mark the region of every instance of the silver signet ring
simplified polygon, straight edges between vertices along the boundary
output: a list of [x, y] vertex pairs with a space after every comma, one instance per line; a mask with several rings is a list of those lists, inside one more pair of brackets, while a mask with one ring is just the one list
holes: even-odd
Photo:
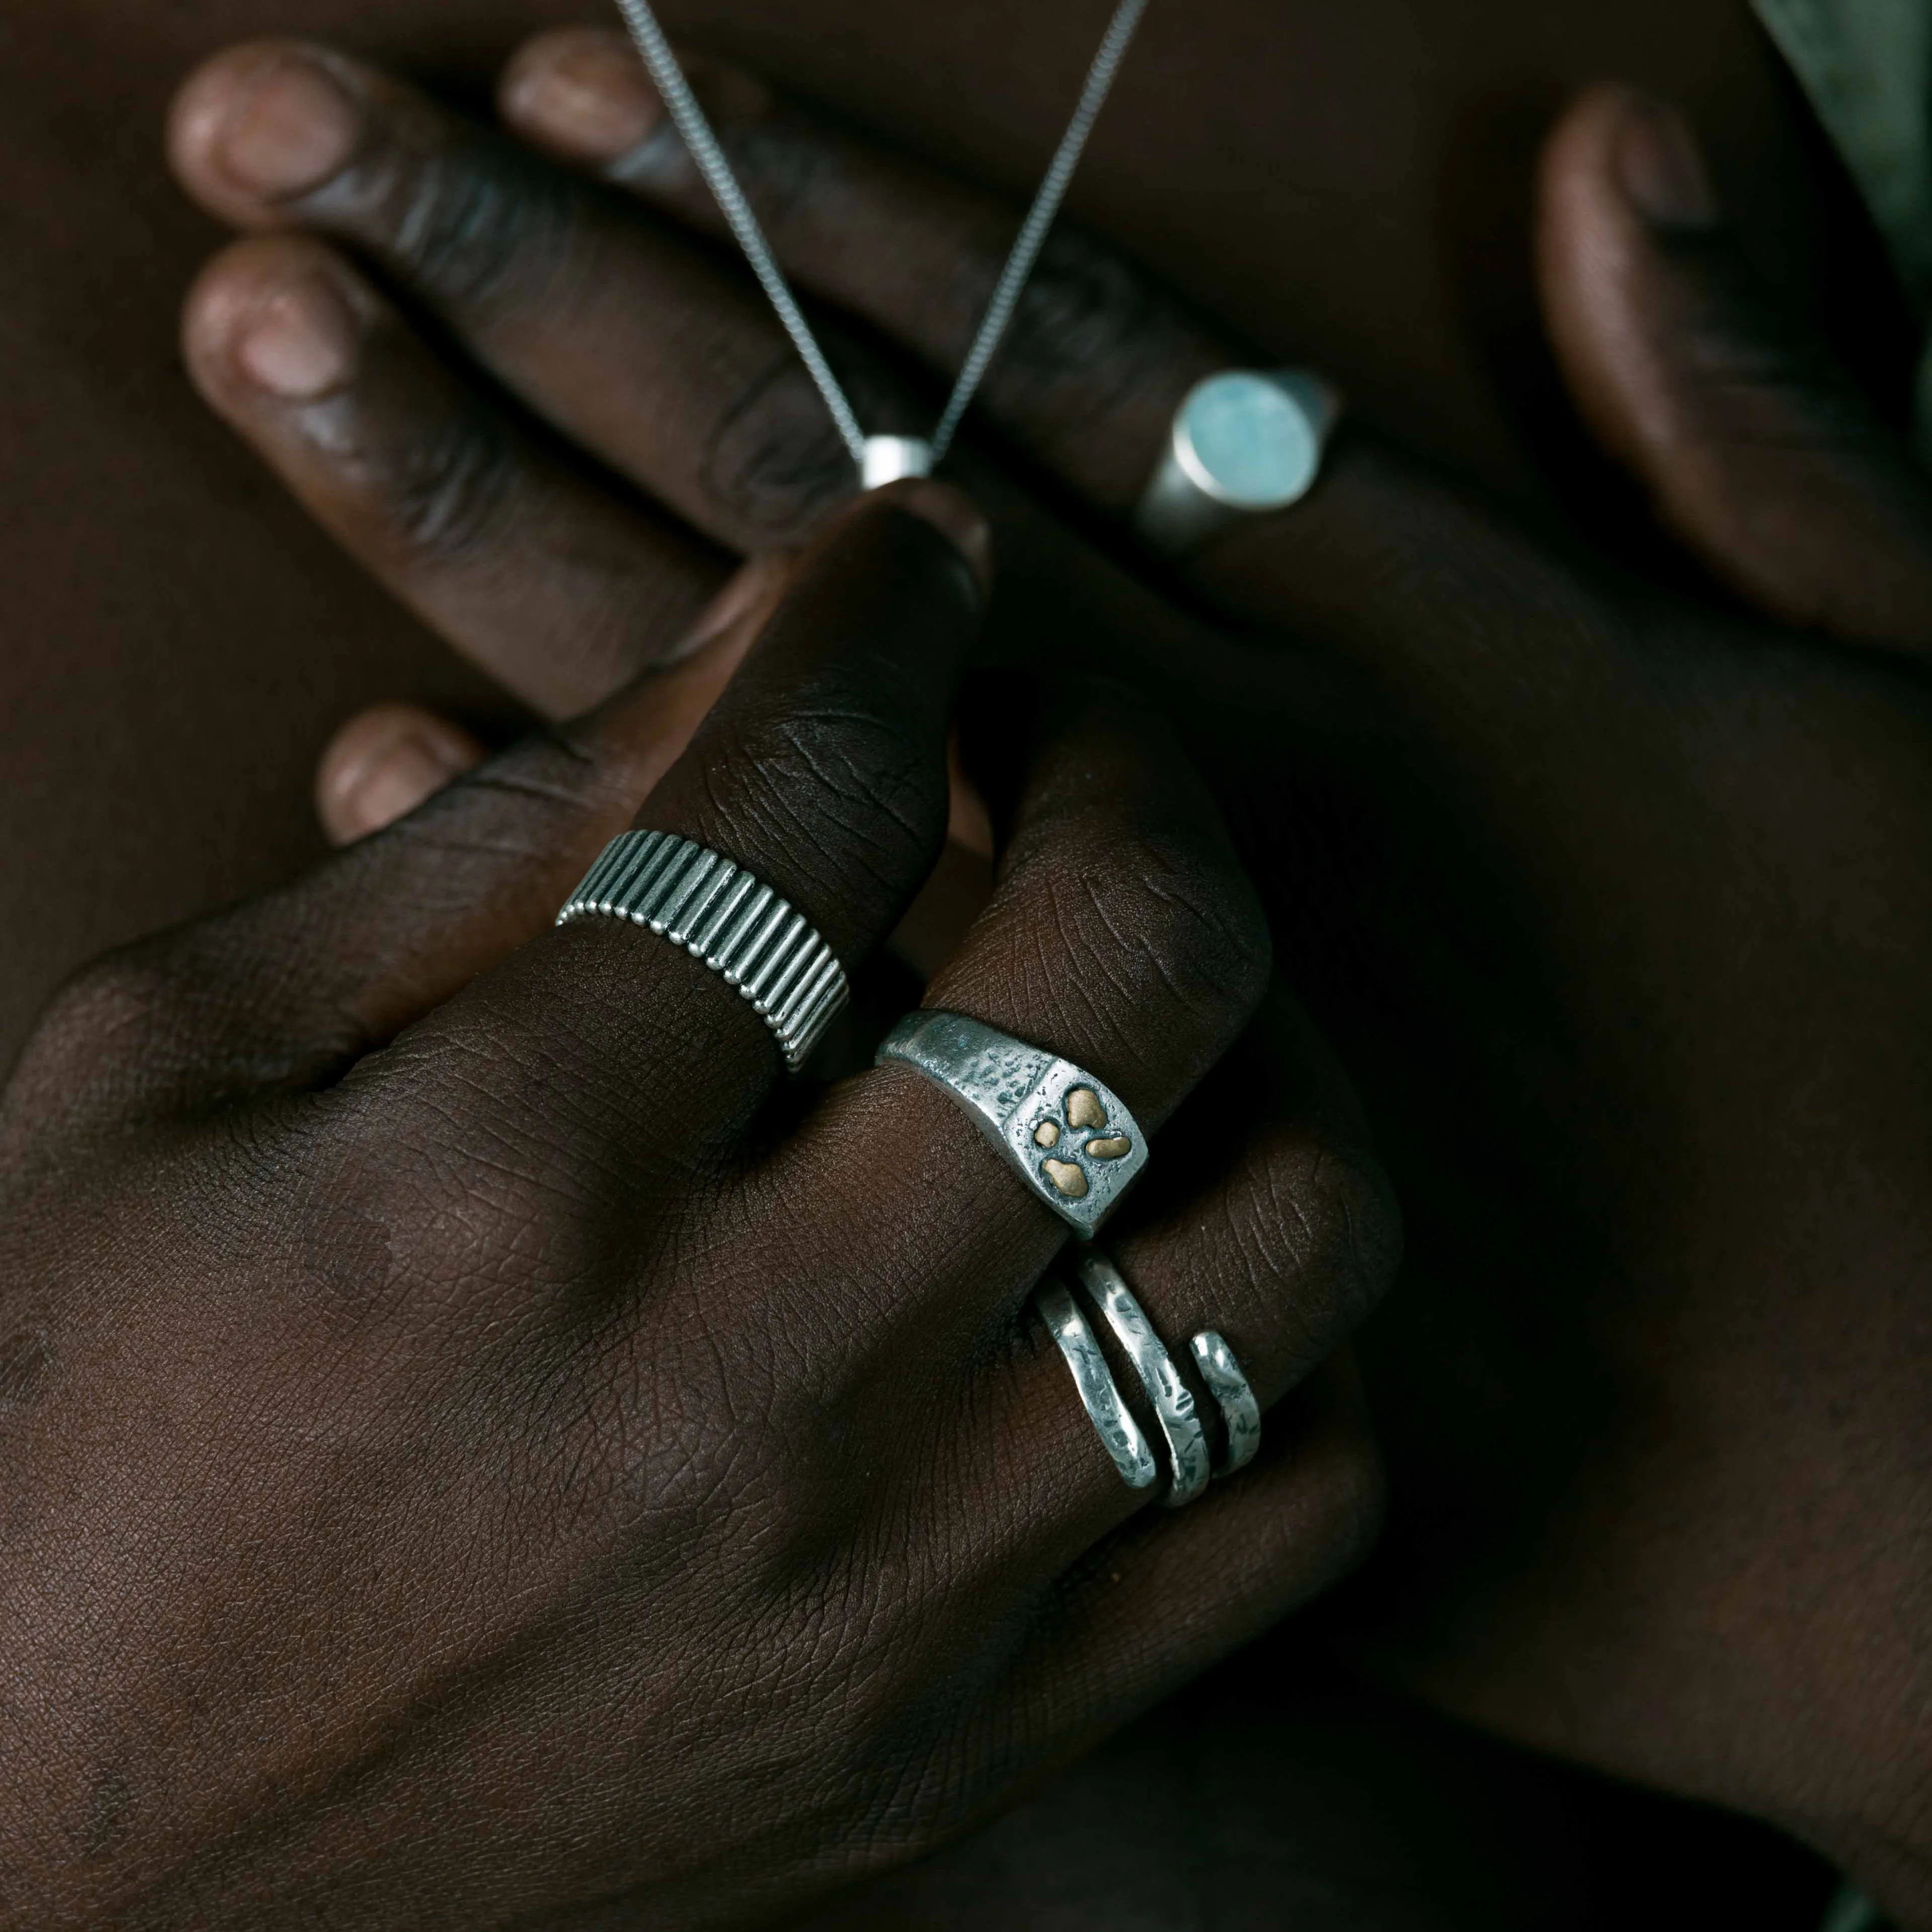
[[1173, 420], [1168, 448], [1138, 509], [1136, 527], [1150, 546], [1168, 555], [1182, 554], [1236, 522], [1288, 509], [1306, 496], [1316, 483], [1342, 406], [1339, 391], [1311, 371], [1292, 370], [1274, 372], [1228, 370], [1200, 382], [1184, 400]]
[[902, 1063], [946, 1091], [964, 1108], [1035, 1194], [1084, 1238], [1090, 1238], [1146, 1165], [1148, 1152], [1145, 1134], [1118, 1095], [1085, 1070], [963, 1016], [922, 1010], [909, 1016], [893, 1030], [878, 1052], [878, 1064]]

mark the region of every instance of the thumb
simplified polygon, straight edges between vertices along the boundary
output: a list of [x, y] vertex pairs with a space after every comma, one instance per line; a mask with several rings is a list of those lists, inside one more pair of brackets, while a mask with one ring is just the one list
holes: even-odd
[[1539, 274], [1551, 338], [1579, 408], [1601, 442], [1650, 493], [1661, 521], [1754, 607], [1784, 622], [1922, 655], [1932, 653], [1932, 488], [1842, 368], [1766, 292], [1725, 225], [1689, 126], [1675, 110], [1624, 88], [1604, 86], [1588, 92], [1569, 110], [1547, 146], [1540, 183]]

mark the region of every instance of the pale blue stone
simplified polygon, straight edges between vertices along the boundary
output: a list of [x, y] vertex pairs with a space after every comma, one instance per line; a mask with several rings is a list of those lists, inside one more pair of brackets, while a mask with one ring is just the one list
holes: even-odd
[[1277, 383], [1259, 374], [1233, 371], [1204, 382], [1186, 402], [1182, 418], [1183, 438], [1198, 467], [1196, 482], [1231, 508], [1259, 512], [1285, 506], [1301, 497], [1312, 482], [1322, 454], [1316, 428], [1304, 406]]

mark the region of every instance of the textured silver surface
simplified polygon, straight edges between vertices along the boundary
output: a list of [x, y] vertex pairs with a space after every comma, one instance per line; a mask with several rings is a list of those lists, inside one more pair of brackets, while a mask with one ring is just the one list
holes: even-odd
[[1138, 510], [1135, 524], [1140, 536], [1153, 548], [1168, 555], [1180, 555], [1231, 526], [1260, 515], [1280, 513], [1303, 498], [1318, 480], [1321, 461], [1341, 413], [1340, 394], [1322, 378], [1307, 370], [1288, 370], [1274, 372], [1223, 372], [1258, 374], [1292, 404], [1302, 420], [1303, 432], [1312, 438], [1317, 453], [1304, 484], [1293, 494], [1263, 504], [1234, 503], [1217, 491], [1215, 478], [1196, 456], [1188, 431], [1189, 411], [1197, 395], [1217, 377], [1196, 386], [1176, 410], [1168, 448]]
[[1226, 1441], [1222, 1457], [1214, 1473], [1218, 1476], [1232, 1476], [1250, 1462], [1260, 1450], [1263, 1417], [1256, 1397], [1232, 1350], [1219, 1333], [1205, 1330], [1193, 1337], [1190, 1346], [1202, 1379], [1221, 1410], [1226, 1427]]
[[1116, 1266], [1103, 1254], [1090, 1250], [1079, 1262], [1082, 1284], [1135, 1367], [1154, 1409], [1172, 1458], [1173, 1480], [1166, 1500], [1168, 1508], [1184, 1508], [1204, 1493], [1212, 1474], [1210, 1447], [1193, 1393]]
[[[894, 1029], [879, 1051], [879, 1063], [902, 1062], [950, 1093], [1006, 1156], [1034, 1192], [1084, 1238], [1090, 1238], [1147, 1163], [1146, 1137], [1119, 1096], [1084, 1070], [966, 1017], [941, 1012], [922, 1011], [910, 1015]], [[1072, 1119], [1083, 1093], [1096, 1100], [1105, 1125], [1081, 1127]], [[1075, 1170], [1084, 1192], [1072, 1198], [1050, 1178], [1054, 1166]], [[1103, 1158], [1090, 1150], [1126, 1141], [1126, 1153]], [[1049, 1143], [1040, 1138], [1051, 1127], [1058, 1137]]]
[[821, 937], [789, 903], [728, 858], [672, 834], [632, 832], [614, 841], [559, 914], [559, 926], [595, 916], [628, 920], [682, 946], [722, 977], [754, 1007], [775, 1035], [789, 1069], [799, 1071], [850, 995], [842, 964]]
[[1119, 1474], [1130, 1488], [1138, 1490], [1150, 1487], [1160, 1479], [1160, 1468], [1144, 1435], [1124, 1402], [1102, 1347], [1073, 1297], [1064, 1285], [1051, 1279], [1036, 1292], [1036, 1306], [1066, 1361], [1082, 1402]]

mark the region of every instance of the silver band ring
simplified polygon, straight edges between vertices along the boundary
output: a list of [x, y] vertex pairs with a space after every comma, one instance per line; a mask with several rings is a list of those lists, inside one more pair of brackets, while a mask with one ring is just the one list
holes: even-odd
[[1117, 1267], [1105, 1255], [1094, 1250], [1082, 1258], [1078, 1268], [1082, 1284], [1136, 1371], [1154, 1408], [1171, 1458], [1172, 1481], [1166, 1502], [1169, 1508], [1181, 1508], [1199, 1498], [1213, 1474], [1208, 1439], [1192, 1390]]
[[1138, 1491], [1153, 1486], [1160, 1477], [1160, 1465], [1143, 1432], [1123, 1400], [1102, 1348], [1071, 1292], [1059, 1281], [1049, 1279], [1037, 1292], [1035, 1304], [1066, 1361], [1083, 1405], [1115, 1468], [1128, 1488]]
[[963, 1016], [922, 1010], [907, 1016], [890, 1034], [878, 1052], [878, 1064], [902, 1063], [949, 1093], [968, 1113], [1037, 1196], [1084, 1238], [1090, 1238], [1147, 1163], [1147, 1138], [1131, 1113], [1113, 1090], [1083, 1069]]
[[612, 842], [558, 916], [560, 926], [595, 916], [628, 920], [678, 944], [722, 978], [750, 1004], [774, 1035], [789, 1070], [798, 1072], [850, 997], [845, 971], [826, 941], [787, 901], [726, 857], [673, 834], [648, 832], [625, 834]]
[[1154, 548], [1170, 555], [1184, 553], [1234, 523], [1286, 510], [1305, 497], [1316, 482], [1342, 407], [1340, 393], [1323, 379], [1305, 370], [1277, 371], [1228, 370], [1198, 384], [1177, 410], [1164, 458], [1140, 505], [1136, 522], [1139, 534]]
[[1210, 1330], [1192, 1337], [1190, 1349], [1202, 1381], [1220, 1408], [1225, 1426], [1225, 1448], [1214, 1472], [1217, 1478], [1234, 1475], [1253, 1460], [1261, 1446], [1262, 1418], [1259, 1404], [1232, 1348], [1219, 1334]]

